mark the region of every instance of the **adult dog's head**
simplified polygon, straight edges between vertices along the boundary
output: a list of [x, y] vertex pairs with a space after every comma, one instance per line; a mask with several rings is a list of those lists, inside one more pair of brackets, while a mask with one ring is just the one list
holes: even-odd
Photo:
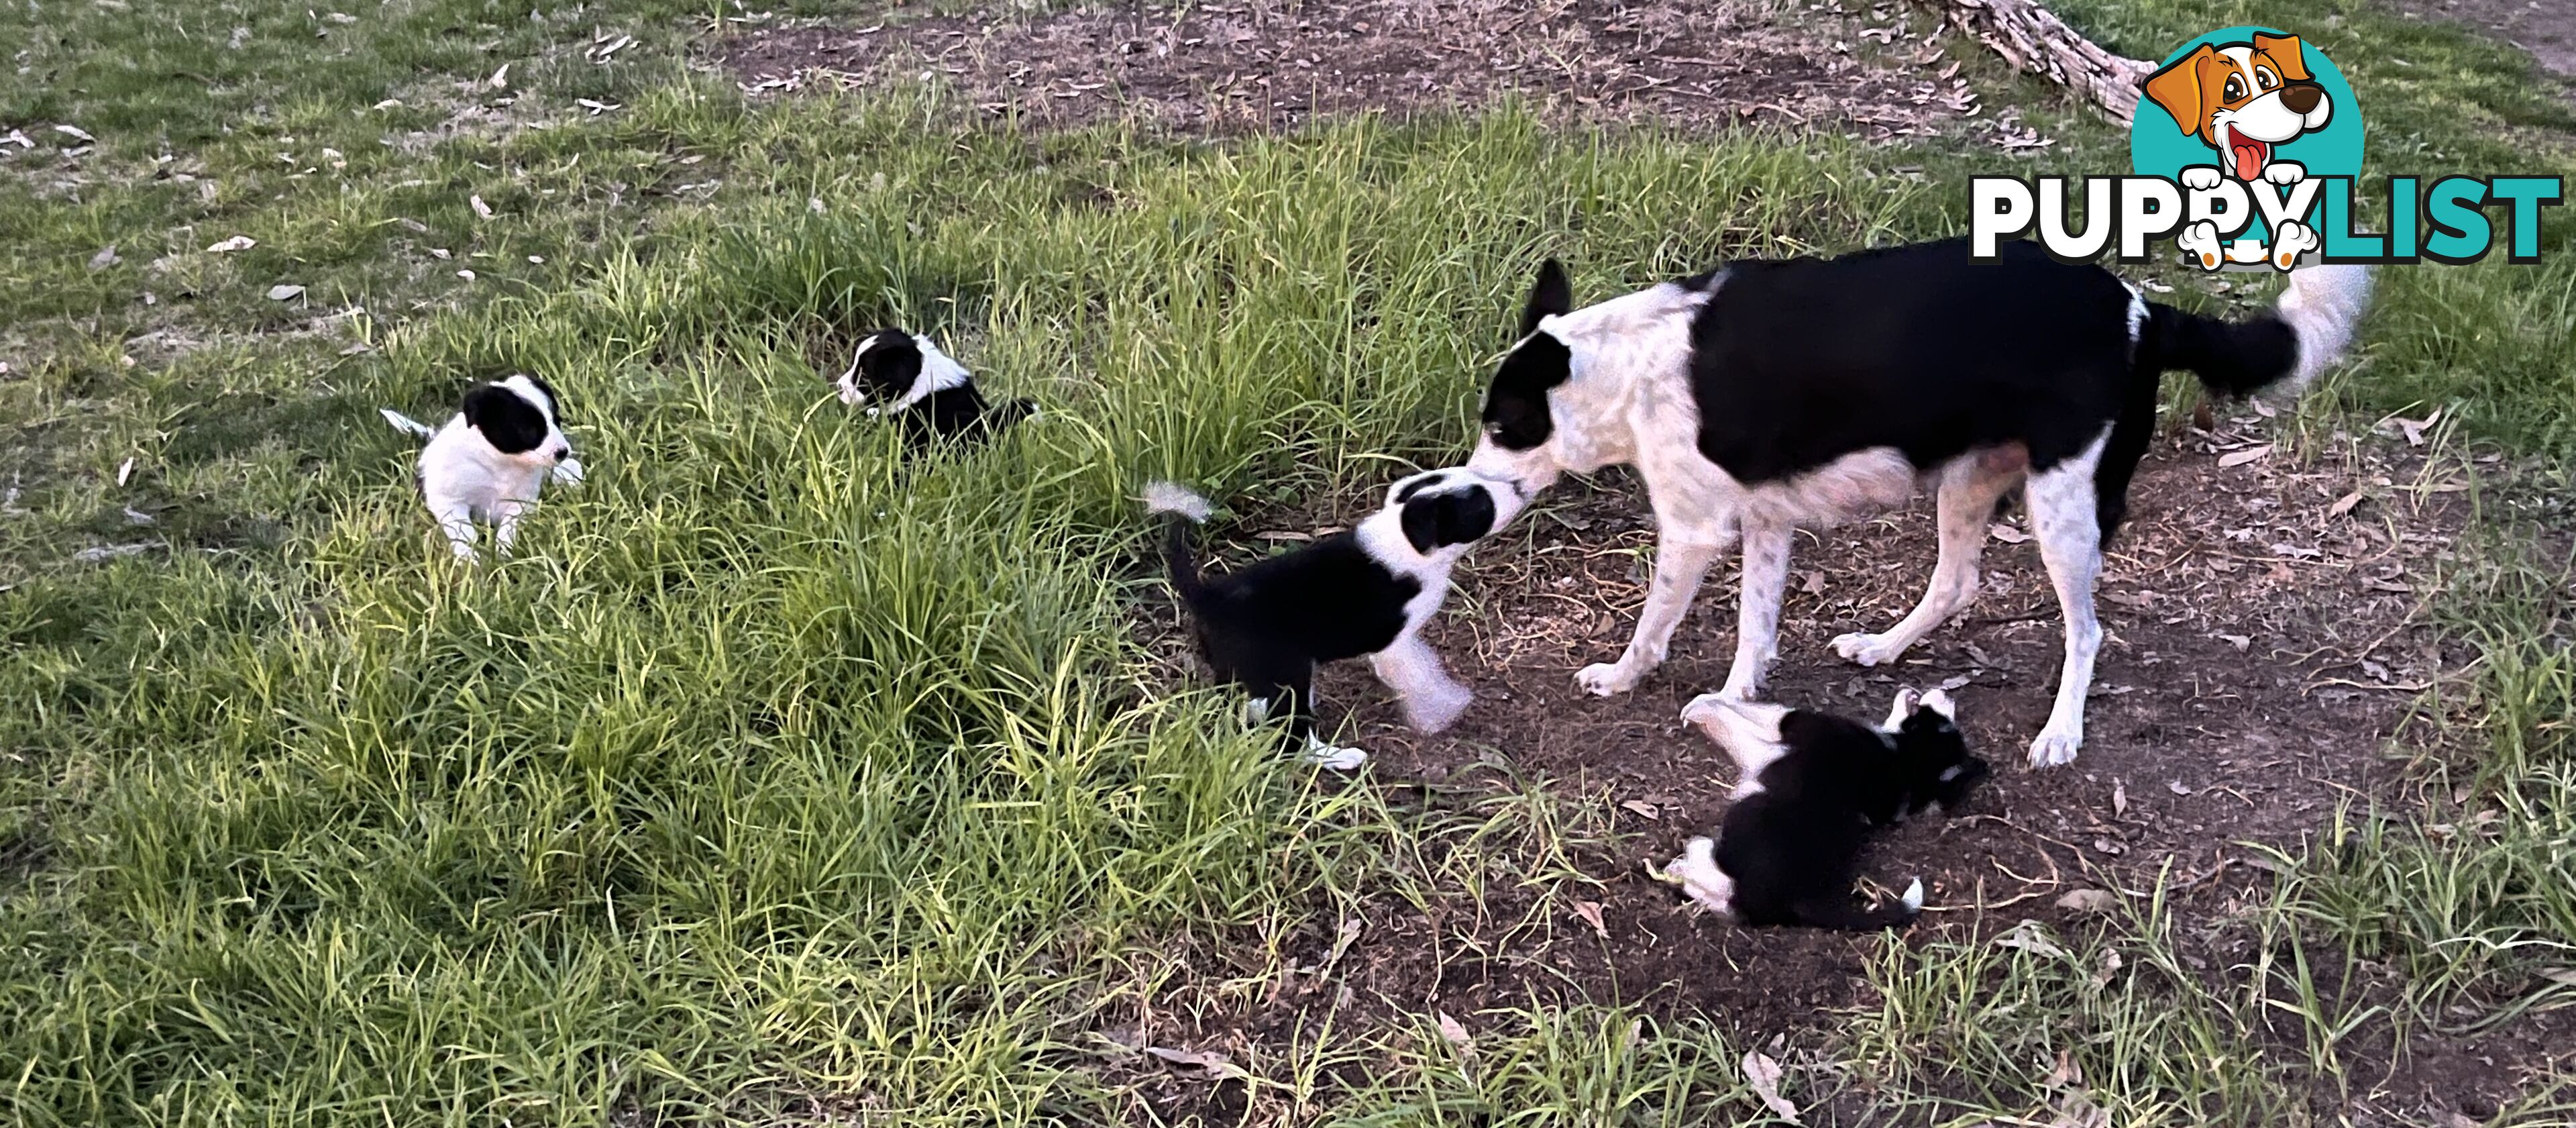
[[2221, 169], [2240, 181], [2260, 182], [2277, 146], [2326, 126], [2331, 114], [2331, 100], [2306, 69], [2301, 41], [2296, 37], [2256, 33], [2247, 44], [2204, 45], [2150, 76], [2143, 85], [2147, 97], [2168, 112], [2187, 134], [2195, 135], [2219, 153]]
[[1467, 468], [1487, 478], [1511, 482], [1525, 495], [1544, 489], [1564, 472], [1583, 473], [1634, 459], [1637, 442], [1625, 409], [1642, 383], [1688, 365], [1690, 316], [1705, 302], [1719, 274], [1683, 283], [1666, 283], [1576, 310], [1564, 268], [1552, 258], [1543, 264], [1519, 319], [1518, 338], [1489, 383], [1481, 414], [1481, 435]]
[[466, 424], [498, 455], [505, 459], [547, 468], [566, 461], [571, 454], [571, 444], [561, 429], [559, 401], [553, 388], [541, 378], [518, 373], [496, 382], [479, 385], [467, 392], [459, 407]]

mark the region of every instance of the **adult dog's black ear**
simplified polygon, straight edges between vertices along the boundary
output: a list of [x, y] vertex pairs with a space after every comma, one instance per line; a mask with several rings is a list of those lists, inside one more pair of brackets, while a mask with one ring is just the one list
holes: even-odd
[[1471, 543], [1487, 535], [1493, 529], [1496, 513], [1492, 500], [1482, 489], [1419, 495], [1403, 503], [1401, 523], [1407, 539], [1418, 553], [1427, 554], [1442, 546]]
[[1517, 338], [1524, 338], [1535, 332], [1542, 318], [1566, 314], [1573, 308], [1570, 284], [1560, 263], [1552, 257], [1543, 263], [1521, 316]]
[[547, 432], [546, 417], [536, 406], [510, 389], [494, 384], [484, 384], [469, 391], [459, 407], [469, 427], [479, 431], [494, 449], [505, 454], [522, 454], [534, 449], [544, 442]]

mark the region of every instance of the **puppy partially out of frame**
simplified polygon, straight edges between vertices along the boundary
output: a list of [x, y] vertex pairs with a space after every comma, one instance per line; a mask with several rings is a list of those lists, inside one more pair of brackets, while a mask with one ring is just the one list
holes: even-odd
[[993, 436], [1038, 413], [1034, 400], [1016, 399], [992, 406], [982, 397], [969, 373], [925, 336], [898, 329], [884, 329], [865, 336], [856, 348], [849, 368], [834, 382], [844, 405], [866, 405], [869, 416], [894, 416], [904, 429], [907, 447], [917, 449], [944, 438], [983, 439]]
[[1708, 695], [1692, 701], [1682, 718], [1698, 725], [1736, 760], [1740, 778], [1715, 838], [1695, 838], [1665, 871], [1702, 905], [1747, 926], [1799, 925], [1853, 931], [1903, 927], [1920, 913], [1924, 892], [1918, 878], [1896, 902], [1864, 907], [1851, 899], [1861, 852], [1871, 829], [1895, 824], [1912, 815], [1957, 806], [1990, 771], [1986, 761], [1968, 752], [1947, 693], [1937, 690], [1919, 697], [1907, 689], [1899, 691], [1887, 720], [1875, 728], [1839, 716]]
[[1414, 474], [1390, 487], [1384, 507], [1352, 529], [1222, 575], [1203, 574], [1192, 552], [1190, 527], [1205, 520], [1211, 506], [1203, 497], [1169, 482], [1155, 482], [1146, 489], [1147, 511], [1168, 521], [1164, 552], [1171, 582], [1190, 614], [1199, 652], [1220, 679], [1248, 690], [1250, 723], [1285, 716], [1287, 748], [1340, 771], [1365, 763], [1365, 752], [1329, 745], [1315, 735], [1311, 681], [1319, 663], [1369, 655], [1378, 678], [1396, 692], [1409, 725], [1433, 733], [1451, 725], [1473, 700], [1473, 692], [1453, 679], [1420, 633], [1446, 597], [1452, 567], [1474, 543], [1510, 523], [1527, 500], [1516, 488], [1457, 469]]
[[561, 427], [560, 400], [549, 383], [533, 375], [519, 374], [473, 387], [463, 397], [457, 415], [435, 429], [388, 408], [379, 411], [397, 430], [428, 440], [419, 457], [416, 481], [429, 511], [446, 534], [457, 559], [477, 560], [475, 522], [492, 524], [496, 550], [507, 555], [523, 512], [534, 505], [547, 479], [569, 486], [579, 484], [583, 472]]

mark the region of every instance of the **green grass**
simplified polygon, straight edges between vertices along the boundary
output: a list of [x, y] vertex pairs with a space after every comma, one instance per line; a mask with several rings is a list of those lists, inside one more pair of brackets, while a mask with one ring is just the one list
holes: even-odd
[[[1364, 492], [1408, 464], [1452, 458], [1530, 263], [1565, 255], [1586, 296], [1732, 254], [1839, 247], [1954, 231], [1978, 152], [1550, 131], [1520, 112], [1404, 128], [1369, 122], [1213, 146], [1104, 131], [1037, 137], [970, 127], [931, 90], [751, 105], [676, 60], [732, 8], [633, 1], [547, 12], [457, 0], [328, 11], [41, 1], [0, 12], [29, 69], [0, 79], [0, 121], [39, 140], [0, 168], [0, 414], [11, 503], [0, 540], [0, 1111], [10, 1123], [597, 1123], [617, 1115], [744, 1124], [871, 1109], [907, 1124], [1087, 1123], [1145, 1116], [1132, 1063], [1090, 1033], [1150, 1006], [1221, 1008], [1279, 979], [1283, 936], [1371, 899], [1482, 902], [1505, 889], [1557, 920], [1615, 846], [1604, 798], [1511, 779], [1405, 808], [1278, 763], [1207, 694], [1170, 695], [1146, 667], [1126, 611], [1146, 590], [1129, 495], [1151, 475], [1207, 482], [1243, 508]], [[2160, 908], [2046, 952], [1951, 943], [1883, 947], [1869, 971], [1876, 994], [1792, 1086], [1914, 1122], [1967, 1122], [2064, 1104], [2058, 1051], [2116, 1123], [2330, 1121], [2356, 1047], [2522, 1022], [2567, 1002], [2576, 773], [2570, 766], [2563, 477], [2483, 483], [2497, 500], [2440, 613], [2478, 662], [2404, 742], [2414, 798], [2351, 811], [2239, 919], [2179, 922]], [[1431, 1021], [1314, 1029], [1244, 1065], [1261, 1122], [1691, 1124], [1761, 1116], [1727, 1023], [1541, 1002], [1473, 1018], [1475, 1055], [1457, 1057]], [[2314, 413], [2447, 405], [2464, 441], [2547, 459], [2576, 451], [2576, 228], [2553, 216], [2549, 267], [2390, 271], [2359, 360]], [[2572, 171], [2566, 119], [2493, 47], [2309, 2], [2286, 11], [2372, 92], [2373, 158], [2402, 171]], [[570, 389], [590, 484], [547, 499], [514, 562], [468, 571], [438, 552], [406, 486], [408, 446], [371, 409], [435, 412], [468, 378], [539, 369]], [[824, 406], [815, 364], [837, 333], [888, 319], [935, 328], [1003, 389], [1056, 409], [955, 472], [902, 473], [887, 440]], [[2138, 55], [2242, 13], [2163, 4], [2074, 16]], [[2049, 167], [2116, 168], [2123, 142], [2068, 114]], [[2498, 1120], [2565, 1114], [2546, 1086]], [[594, 28], [641, 41], [596, 65]], [[141, 553], [89, 565], [75, 551], [134, 543]], [[76, 159], [58, 121], [100, 138]]]

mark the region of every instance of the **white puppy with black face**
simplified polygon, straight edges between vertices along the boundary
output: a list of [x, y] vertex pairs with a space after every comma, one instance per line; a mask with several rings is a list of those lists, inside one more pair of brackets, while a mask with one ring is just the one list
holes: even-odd
[[436, 429], [389, 409], [379, 409], [388, 422], [399, 430], [427, 439], [418, 463], [417, 482], [429, 511], [445, 533], [458, 560], [476, 560], [477, 521], [494, 525], [496, 550], [507, 555], [521, 517], [536, 501], [547, 479], [569, 486], [581, 482], [582, 470], [561, 427], [558, 397], [550, 385], [536, 376], [520, 374], [474, 387], [463, 396], [458, 414]]

